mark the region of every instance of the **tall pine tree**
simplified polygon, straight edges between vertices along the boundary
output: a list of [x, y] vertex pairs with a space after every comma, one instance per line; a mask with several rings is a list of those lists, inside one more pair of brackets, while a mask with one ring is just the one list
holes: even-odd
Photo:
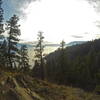
[[39, 64], [40, 69], [39, 67], [40, 71], [40, 77], [43, 81], [44, 79], [44, 66], [43, 61], [44, 63], [43, 59], [43, 55], [44, 47], [43, 41], [44, 37], [43, 36], [43, 32], [40, 31], [38, 35], [38, 39], [37, 37], [38, 41], [38, 42], [35, 49], [35, 57], [36, 57]]
[[1, 46], [0, 53], [1, 53], [0, 56], [0, 63], [1, 67], [3, 67], [4, 70], [4, 67], [6, 67], [8, 62], [7, 59], [7, 42], [8, 41], [4, 40]]
[[1, 35], [4, 31], [3, 26], [3, 18], [4, 20], [3, 16], [4, 10], [3, 12], [2, 4], [2, 0], [0, 0], [0, 33]]
[[[4, 11], [3, 12], [2, 3], [3, 3], [2, 0], [0, 0], [0, 38], [2, 41], [0, 41], [0, 64], [2, 66], [2, 64], [4, 61], [3, 59], [4, 59], [4, 53], [3, 50], [5, 49], [3, 48], [5, 43], [5, 41], [3, 41], [4, 40], [4, 37], [2, 33], [4, 32], [4, 29], [3, 29], [3, 20], [5, 19], [3, 18]], [[4, 42], [4, 43], [3, 43]], [[4, 66], [4, 65], [3, 65]]]
[[67, 69], [68, 71], [67, 67], [68, 69], [67, 61], [68, 63], [65, 50], [65, 43], [63, 39], [60, 44], [60, 55], [58, 60], [59, 64], [58, 62], [59, 72], [58, 70], [59, 78], [59, 83], [63, 81], [64, 84], [66, 84], [67, 76], [66, 78], [67, 74]]
[[13, 15], [13, 18], [12, 16], [8, 22], [7, 20], [6, 29], [8, 33], [8, 46], [7, 55], [9, 63], [9, 65], [12, 69], [14, 64], [15, 68], [16, 66], [16, 61], [18, 60], [19, 54], [18, 55], [19, 51], [18, 46], [17, 45], [19, 41], [18, 36], [20, 36], [20, 28], [19, 30], [20, 25], [18, 24], [19, 18], [15, 15]]
[[30, 68], [29, 62], [28, 49], [26, 45], [22, 45], [20, 51], [20, 57], [21, 55], [20, 60], [20, 68], [21, 68], [23, 72], [28, 72]]

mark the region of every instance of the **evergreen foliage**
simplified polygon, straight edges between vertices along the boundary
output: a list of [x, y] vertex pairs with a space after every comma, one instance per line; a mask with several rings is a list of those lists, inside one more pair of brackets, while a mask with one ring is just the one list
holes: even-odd
[[[86, 90], [94, 90], [95, 88], [100, 86], [100, 54], [100, 39], [92, 41], [79, 45], [76, 45], [68, 47], [67, 47], [64, 49], [59, 49], [53, 53], [50, 54], [46, 56], [47, 62], [46, 66], [47, 70], [47, 79], [52, 82], [54, 82], [58, 84], [63, 84], [82, 88]], [[64, 50], [63, 52], [61, 51]]]
[[7, 57], [9, 62], [9, 67], [13, 68], [13, 66], [16, 67], [16, 62], [18, 61], [19, 57], [19, 50], [17, 45], [19, 41], [18, 36], [20, 36], [20, 28], [19, 30], [20, 25], [18, 25], [19, 18], [15, 15], [12, 16], [14, 17], [11, 17], [9, 21], [7, 21], [6, 25], [6, 29], [8, 33], [8, 39], [7, 37], [8, 43]]
[[[6, 42], [3, 35], [4, 31], [3, 25], [4, 26], [3, 20], [4, 20], [3, 16], [4, 12], [2, 6], [3, 1], [1, 0], [0, 1], [0, 38], [2, 41], [3, 42], [0, 41], [0, 63], [1, 61], [0, 66], [2, 66], [3, 68], [4, 62], [6, 59], [4, 58], [7, 58], [3, 55], [5, 55], [5, 51], [7, 50], [4, 49], [6, 45], [5, 42]], [[4, 47], [4, 48], [3, 49], [3, 47]]]
[[[44, 44], [43, 44], [43, 39], [44, 39], [43, 34], [41, 31], [39, 32], [37, 40], [38, 39], [38, 42], [35, 49], [35, 58], [36, 58], [35, 64], [36, 63], [36, 65], [37, 65], [37, 62], [39, 66], [34, 66], [33, 71], [35, 71], [35, 69], [36, 67], [39, 67], [38, 69], [40, 70], [38, 70], [40, 73], [38, 73], [39, 75], [38, 75], [42, 80], [44, 80], [44, 61], [43, 61], [43, 51], [44, 51]], [[34, 72], [33, 72], [34, 73]], [[36, 72], [35, 73], [36, 73]]]
[[19, 64], [20, 63], [19, 65], [20, 69], [19, 67], [20, 71], [22, 69], [23, 72], [28, 72], [30, 67], [29, 62], [28, 49], [26, 45], [22, 45], [20, 51], [20, 60]]
[[4, 31], [3, 26], [3, 18], [4, 20], [3, 16], [4, 10], [3, 12], [2, 4], [2, 0], [0, 0], [0, 33], [1, 35]]

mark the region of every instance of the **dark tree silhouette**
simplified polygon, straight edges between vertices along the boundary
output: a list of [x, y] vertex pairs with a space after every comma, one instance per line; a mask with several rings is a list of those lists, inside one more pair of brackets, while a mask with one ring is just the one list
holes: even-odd
[[38, 35], [38, 39], [37, 37], [38, 41], [38, 42], [35, 49], [35, 56], [37, 59], [39, 63], [40, 68], [41, 78], [43, 81], [44, 77], [44, 72], [43, 59], [43, 53], [44, 49], [43, 40], [44, 38], [42, 34], [44, 33], [40, 31]]
[[14, 17], [11, 17], [9, 21], [7, 21], [6, 25], [6, 29], [8, 33], [8, 39], [7, 37], [8, 41], [8, 50], [7, 54], [9, 63], [11, 68], [12, 68], [14, 63], [15, 67], [16, 67], [16, 66], [15, 62], [19, 59], [16, 59], [19, 57], [18, 52], [19, 54], [19, 50], [17, 45], [19, 41], [18, 36], [20, 36], [20, 28], [19, 30], [20, 25], [18, 25], [19, 18], [15, 15], [12, 16]]
[[[5, 47], [4, 47], [5, 41], [3, 41], [4, 39], [3, 33], [4, 33], [4, 28], [3, 28], [3, 25], [4, 23], [3, 23], [4, 18], [3, 18], [4, 11], [3, 12], [2, 3], [4, 2], [2, 0], [0, 0], [0, 38], [2, 41], [0, 41], [0, 63], [2, 67], [2, 65], [4, 61], [4, 55], [5, 55], [3, 51], [4, 51], [4, 49]], [[4, 43], [3, 43], [4, 42]], [[4, 48], [3, 47], [4, 47]], [[4, 65], [3, 66], [4, 66]]]
[[68, 65], [67, 66], [68, 62], [66, 55], [67, 56], [66, 52], [65, 51], [65, 43], [63, 39], [60, 44], [60, 56], [58, 60], [59, 62], [58, 63], [59, 69], [59, 73], [60, 77], [59, 75], [60, 79], [59, 82], [60, 84], [62, 80], [65, 85], [66, 81], [66, 80], [63, 79], [67, 79], [66, 75], [67, 77], [66, 73], [67, 75]]
[[20, 51], [20, 57], [21, 55], [20, 60], [20, 65], [19, 65], [23, 72], [28, 72], [30, 68], [29, 62], [28, 49], [26, 45], [22, 45]]
[[62, 50], [64, 50], [65, 46], [65, 41], [63, 39], [60, 44], [61, 51]]
[[1, 55], [0, 56], [0, 65], [4, 67], [3, 68], [7, 66], [8, 61], [7, 60], [7, 41], [5, 39], [2, 43], [0, 51]]
[[1, 35], [4, 31], [3, 26], [3, 18], [4, 20], [3, 16], [4, 10], [3, 12], [2, 5], [2, 0], [0, 0], [0, 33]]

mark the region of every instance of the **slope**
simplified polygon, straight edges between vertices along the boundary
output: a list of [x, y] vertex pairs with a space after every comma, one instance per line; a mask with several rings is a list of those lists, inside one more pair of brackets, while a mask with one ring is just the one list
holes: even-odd
[[2, 74], [1, 72], [0, 79], [0, 100], [100, 100], [100, 96], [99, 96], [95, 94], [90, 93], [86, 93], [82, 90], [78, 88], [74, 88], [70, 87], [60, 86], [53, 84], [43, 81], [33, 78], [27, 75], [15, 73], [7, 72], [3, 72]]

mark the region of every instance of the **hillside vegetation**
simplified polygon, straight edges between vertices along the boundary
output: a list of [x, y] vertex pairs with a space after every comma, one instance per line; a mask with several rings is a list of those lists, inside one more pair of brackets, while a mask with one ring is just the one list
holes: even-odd
[[[99, 91], [100, 91], [100, 58], [100, 39], [97, 40], [91, 41], [90, 41], [83, 44], [80, 44], [64, 48], [64, 46], [62, 49], [62, 47], [57, 50], [54, 52], [47, 55], [45, 59], [47, 60], [45, 70], [45, 77], [48, 79], [46, 80], [59, 84], [68, 85], [70, 86], [82, 88], [87, 91], [94, 91], [96, 88], [98, 92]], [[38, 73], [38, 70], [35, 70], [33, 71]]]
[[2, 72], [4, 73], [0, 73], [1, 74], [0, 77], [0, 100], [100, 100], [100, 96], [97, 95], [92, 93], [87, 93], [82, 90], [78, 88], [74, 88], [70, 87], [60, 86], [53, 84], [43, 81], [33, 78], [27, 75], [15, 73], [7, 72]]

